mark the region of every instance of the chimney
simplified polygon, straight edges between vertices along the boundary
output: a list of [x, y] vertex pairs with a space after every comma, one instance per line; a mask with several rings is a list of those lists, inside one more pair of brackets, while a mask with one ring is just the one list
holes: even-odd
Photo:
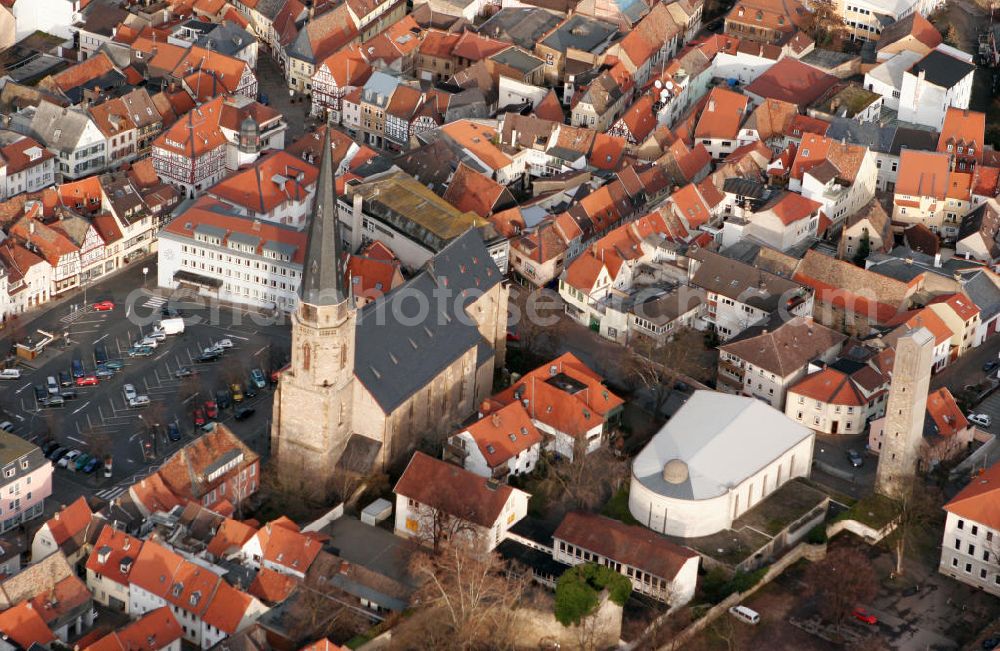
[[707, 109], [710, 113], [715, 111], [715, 99], [708, 101], [708, 105]]
[[494, 412], [491, 416], [491, 423], [493, 427], [499, 427], [501, 423], [501, 419], [498, 413]]

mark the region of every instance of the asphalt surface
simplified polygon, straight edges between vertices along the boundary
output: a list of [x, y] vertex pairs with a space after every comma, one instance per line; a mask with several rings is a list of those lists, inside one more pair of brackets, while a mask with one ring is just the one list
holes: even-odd
[[[266, 377], [288, 359], [289, 326], [233, 306], [209, 306], [200, 301], [142, 288], [144, 279], [139, 266], [88, 288], [86, 304], [82, 293], [35, 316], [22, 333], [31, 337], [39, 328], [60, 335], [37, 359], [19, 364], [21, 378], [0, 383], [0, 419], [13, 421], [16, 435], [40, 444], [50, 437], [64, 446], [86, 452], [108, 452], [113, 458], [112, 477], [105, 478], [101, 469], [89, 475], [56, 468], [53, 495], [63, 504], [83, 494], [110, 500], [159, 466], [166, 457], [204, 432], [193, 424], [193, 411], [215, 397], [214, 393], [237, 381], [246, 389], [251, 369], [262, 368]], [[46, 408], [37, 402], [33, 385], [45, 385], [47, 376], [58, 377], [59, 371], [70, 372], [71, 360], [80, 359], [88, 373], [95, 371], [94, 347], [103, 344], [110, 359], [120, 359], [125, 368], [93, 387], [74, 387], [79, 396], [60, 407]], [[236, 422], [232, 408], [221, 410], [218, 417], [259, 454], [268, 454], [272, 390], [270, 385], [242, 403], [255, 408], [253, 416]], [[151, 329], [165, 304], [180, 311], [186, 322], [185, 332], [162, 340], [149, 357], [128, 357], [130, 345]], [[193, 360], [202, 350], [226, 338], [233, 344], [218, 362], [197, 364]], [[150, 399], [149, 407], [129, 408], [122, 389], [128, 383]], [[116, 302], [114, 310], [104, 312], [93, 310], [93, 302], [106, 299]], [[176, 443], [167, 438], [167, 423], [176, 423], [183, 436]], [[183, 366], [198, 372], [193, 378], [178, 379], [174, 374]], [[156, 277], [155, 263], [148, 262], [150, 282]], [[0, 350], [9, 348], [10, 334], [0, 340]]]

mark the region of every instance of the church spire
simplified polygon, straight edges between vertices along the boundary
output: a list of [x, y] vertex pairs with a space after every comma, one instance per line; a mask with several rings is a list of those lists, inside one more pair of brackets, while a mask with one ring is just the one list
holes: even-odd
[[311, 221], [309, 228], [299, 296], [303, 302], [314, 306], [339, 304], [347, 300], [342, 267], [341, 239], [339, 228], [332, 163], [330, 128], [328, 124], [323, 143], [322, 160], [317, 180]]

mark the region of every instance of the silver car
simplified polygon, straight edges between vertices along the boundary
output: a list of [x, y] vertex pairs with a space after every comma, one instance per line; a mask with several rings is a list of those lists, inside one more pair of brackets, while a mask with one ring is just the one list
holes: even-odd
[[128, 383], [123, 386], [123, 391], [125, 399], [130, 402], [138, 396], [137, 392], [133, 384]]

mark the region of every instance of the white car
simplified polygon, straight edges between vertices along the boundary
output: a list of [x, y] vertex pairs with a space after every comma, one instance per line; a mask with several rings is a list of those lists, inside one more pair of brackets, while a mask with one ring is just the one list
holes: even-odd
[[986, 414], [982, 414], [970, 413], [967, 417], [968, 421], [973, 424], [985, 428], [989, 428], [991, 425], [991, 417]]
[[158, 345], [158, 341], [151, 337], [147, 336], [137, 341], [132, 345], [136, 348], [147, 346], [155, 349]]
[[123, 391], [126, 401], [130, 401], [136, 398], [138, 394], [133, 384], [125, 384], [123, 387]]
[[232, 348], [234, 345], [232, 341], [228, 337], [220, 340], [213, 345], [213, 348], [226, 349]]
[[148, 406], [150, 404], [150, 400], [148, 396], [143, 395], [139, 395], [130, 399], [128, 404], [130, 408], [136, 408]]
[[0, 425], [0, 431], [11, 433], [14, 431], [14, 424], [10, 421], [3, 421]]
[[58, 382], [54, 376], [48, 376], [46, 381], [49, 394], [58, 395], [60, 390], [60, 386]]
[[67, 468], [71, 462], [72, 462], [82, 454], [82, 452], [78, 450], [72, 450], [59, 459], [57, 466], [61, 468]]
[[163, 342], [166, 338], [166, 333], [161, 330], [154, 330], [148, 333], [144, 339], [151, 339], [157, 342]]
[[7, 369], [0, 370], [0, 379], [5, 380], [10, 380], [19, 379], [21, 376], [21, 370], [14, 368], [9, 368]]

